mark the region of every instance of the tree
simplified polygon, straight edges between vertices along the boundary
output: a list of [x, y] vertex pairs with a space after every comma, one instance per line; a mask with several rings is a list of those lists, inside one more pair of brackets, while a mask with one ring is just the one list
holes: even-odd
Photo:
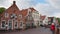
[[0, 7], [0, 14], [2, 14], [5, 10], [5, 8], [4, 7]]
[[58, 22], [60, 25], [60, 18], [58, 18]]
[[1, 15], [5, 10], [5, 8], [4, 7], [0, 7], [0, 23], [1, 21]]

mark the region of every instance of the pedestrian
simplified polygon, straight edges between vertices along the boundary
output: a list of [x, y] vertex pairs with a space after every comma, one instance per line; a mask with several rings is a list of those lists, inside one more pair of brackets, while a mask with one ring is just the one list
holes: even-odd
[[46, 28], [46, 24], [44, 24], [45, 30]]
[[51, 28], [52, 34], [56, 33], [55, 32], [55, 27], [54, 23], [51, 24]]

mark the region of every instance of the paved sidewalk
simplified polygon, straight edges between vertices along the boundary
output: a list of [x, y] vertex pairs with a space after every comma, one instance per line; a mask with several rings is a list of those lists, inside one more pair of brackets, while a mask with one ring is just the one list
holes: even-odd
[[1, 34], [52, 34], [49, 28], [44, 29], [46, 28], [43, 27], [39, 27], [41, 28], [37, 28], [29, 29], [24, 31], [20, 31], [12, 32], [8, 32], [0, 33]]

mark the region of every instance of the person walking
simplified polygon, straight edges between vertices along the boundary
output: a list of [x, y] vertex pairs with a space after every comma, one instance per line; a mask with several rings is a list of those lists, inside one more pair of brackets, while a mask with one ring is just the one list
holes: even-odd
[[51, 28], [52, 34], [56, 33], [55, 32], [55, 27], [54, 23], [51, 24]]

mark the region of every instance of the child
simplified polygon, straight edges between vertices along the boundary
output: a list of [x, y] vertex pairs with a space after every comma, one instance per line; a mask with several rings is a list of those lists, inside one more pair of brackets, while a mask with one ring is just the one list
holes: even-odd
[[54, 23], [51, 24], [51, 28], [52, 34], [56, 33], [55, 32], [55, 27]]

